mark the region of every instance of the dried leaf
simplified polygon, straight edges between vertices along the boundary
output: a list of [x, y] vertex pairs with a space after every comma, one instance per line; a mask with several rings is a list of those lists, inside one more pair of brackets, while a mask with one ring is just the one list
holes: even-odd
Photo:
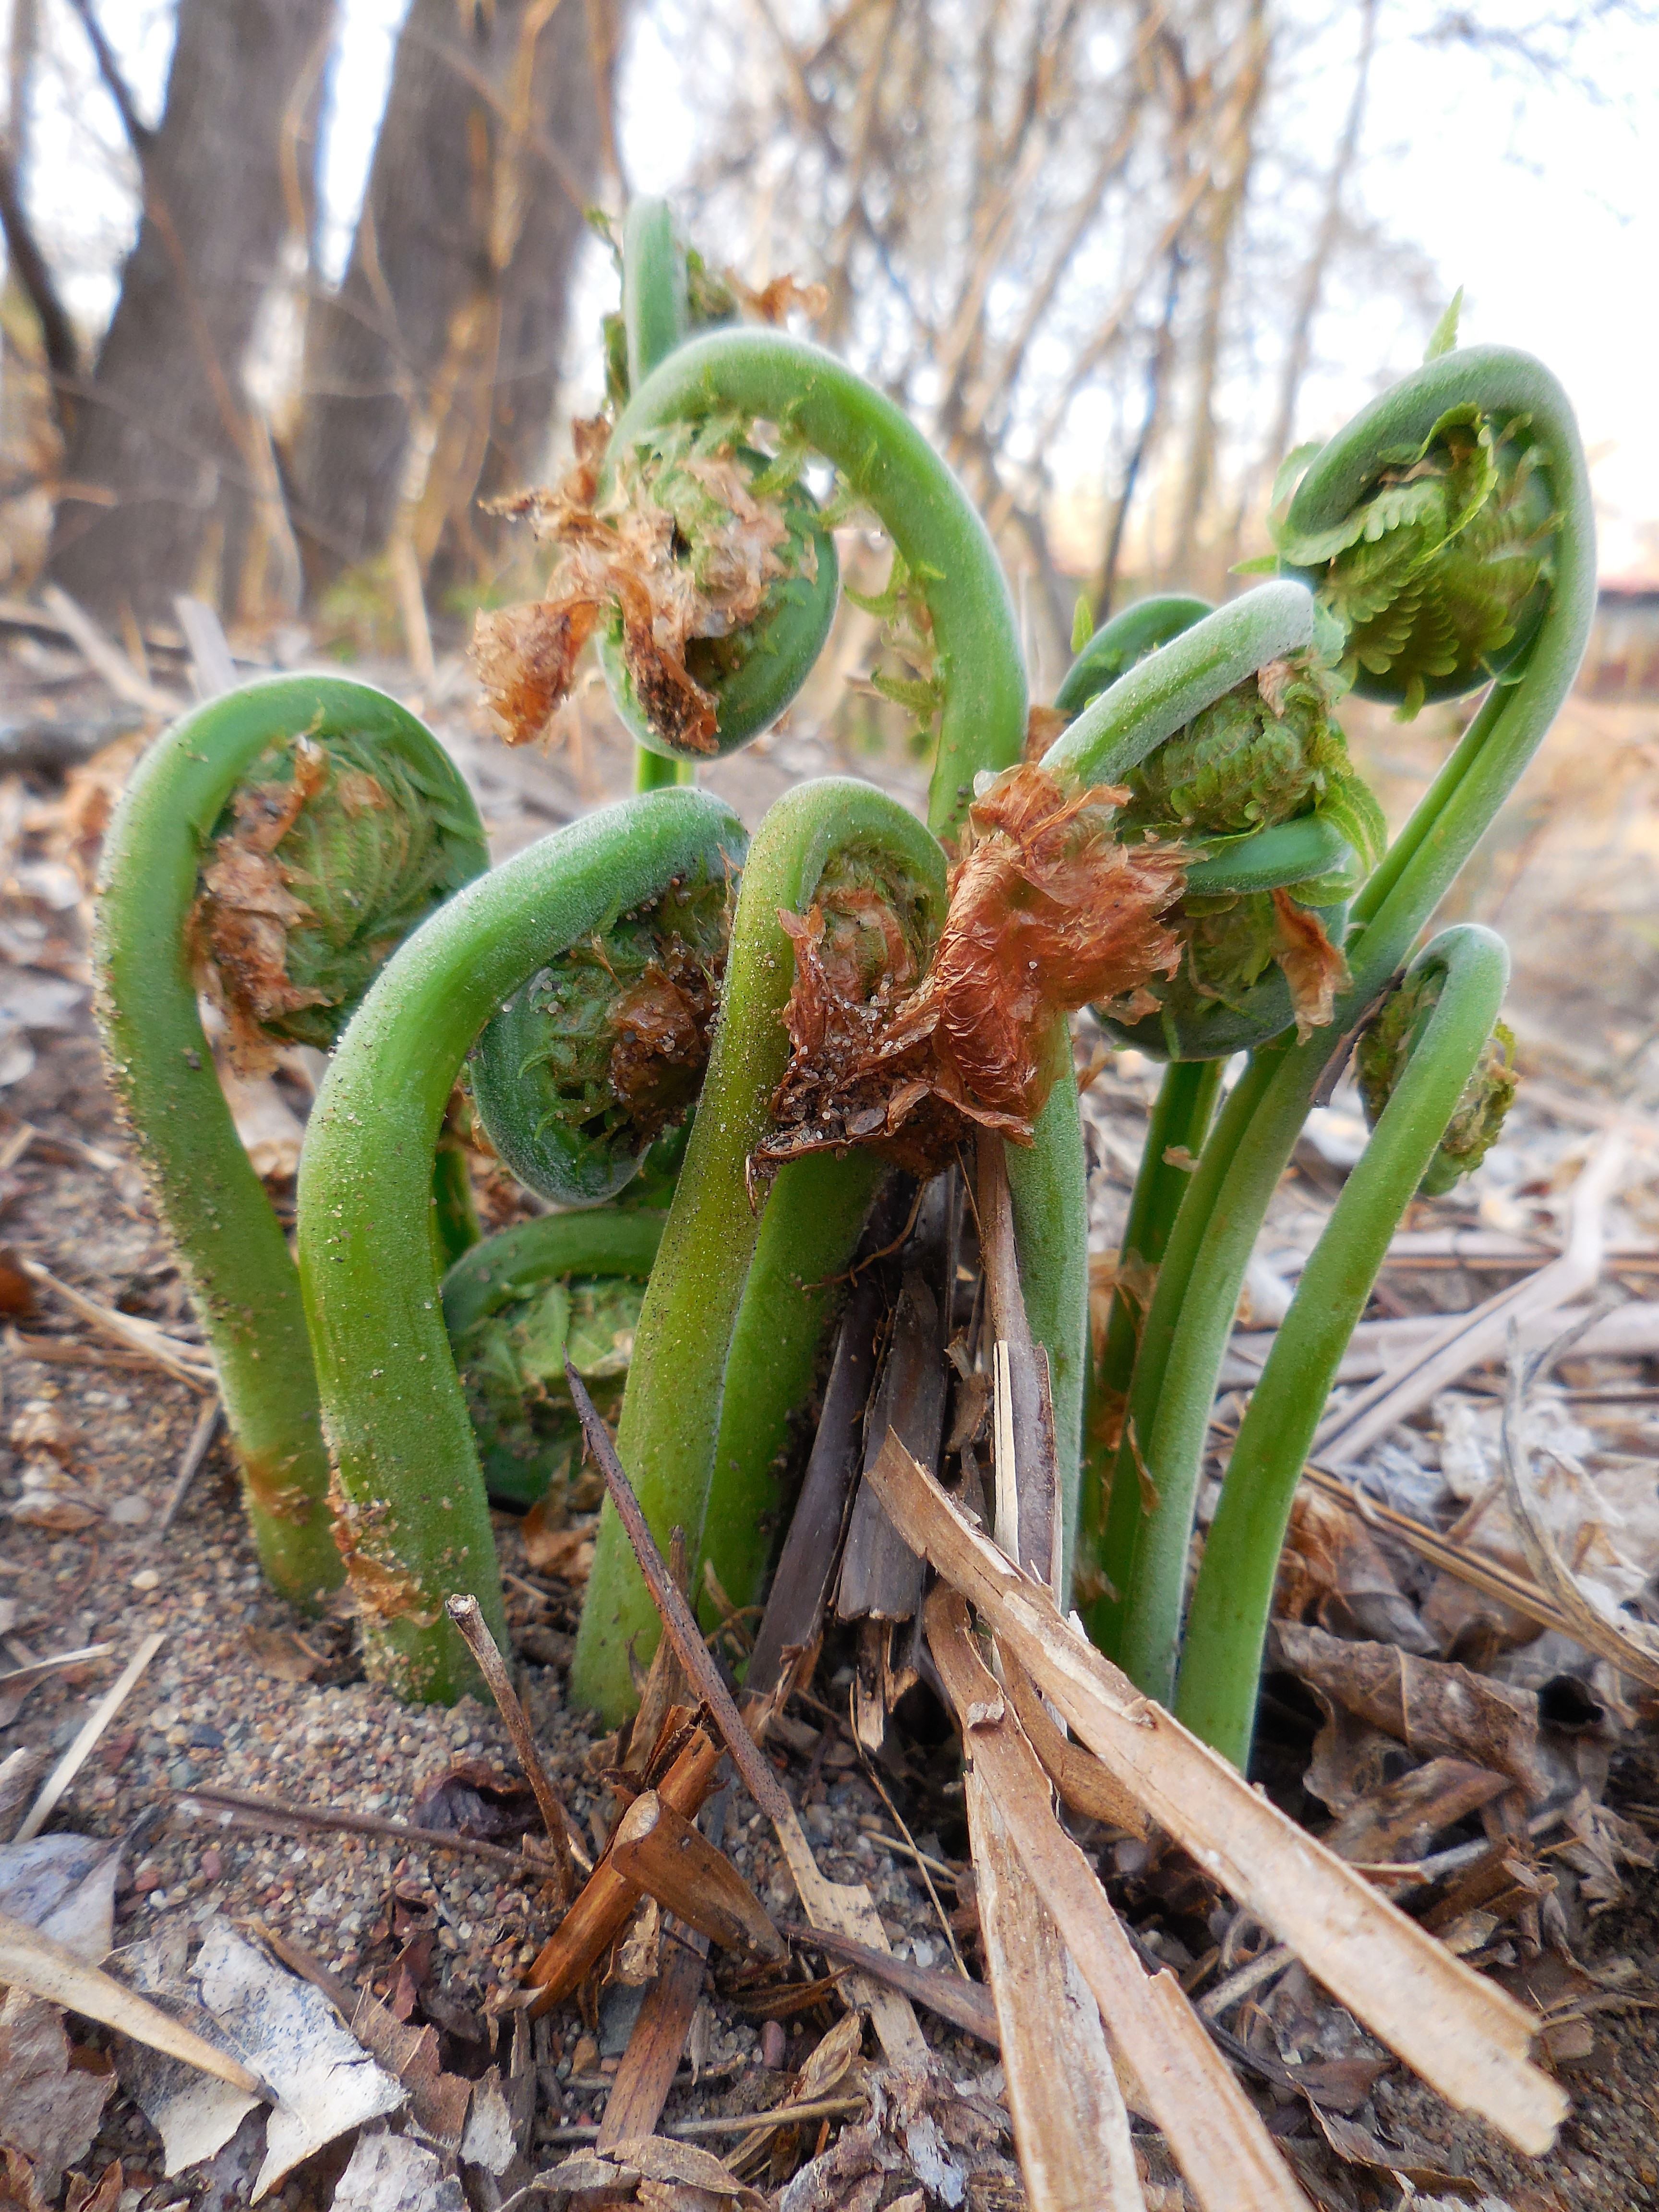
[[412, 1826], [487, 1840], [511, 1840], [541, 1830], [541, 1819], [530, 1784], [520, 1778], [508, 1776], [481, 1759], [460, 1759], [442, 1775], [422, 1783], [411, 1802], [409, 1817]]
[[498, 511], [528, 516], [560, 552], [541, 603], [477, 617], [471, 657], [490, 708], [510, 744], [539, 736], [568, 692], [580, 647], [603, 619], [620, 621], [623, 659], [646, 718], [664, 739], [683, 751], [716, 752], [716, 699], [690, 674], [684, 655], [692, 641], [723, 637], [755, 620], [774, 581], [816, 574], [816, 552], [809, 536], [797, 549], [781, 502], [756, 495], [736, 451], [746, 426], [723, 416], [651, 431], [617, 458], [613, 489], [599, 507], [595, 447], [585, 439], [575, 467], [553, 493], [524, 495]]
[[1120, 845], [1111, 834], [1113, 811], [1125, 793], [1106, 786], [1069, 795], [1047, 770], [1028, 763], [1003, 773], [972, 805], [960, 860], [951, 872], [948, 912], [927, 975], [901, 999], [908, 980], [897, 958], [875, 989], [851, 990], [838, 969], [822, 913], [779, 917], [795, 944], [796, 978], [785, 1018], [794, 1051], [773, 1106], [775, 1132], [757, 1148], [757, 1159], [772, 1164], [813, 1150], [873, 1142], [907, 1167], [931, 1169], [972, 1121], [1026, 1143], [1055, 1073], [1049, 1046], [1055, 1017], [1091, 1000], [1121, 1000], [1179, 965], [1181, 944], [1162, 917], [1182, 888], [1185, 859], [1176, 844]]
[[1455, 1758], [1440, 1758], [1380, 1789], [1370, 1801], [1352, 1806], [1322, 1838], [1328, 1847], [1353, 1863], [1385, 1863], [1422, 1857], [1436, 1836], [1500, 1796], [1511, 1786], [1509, 1777]]
[[87, 2155], [106, 2102], [116, 2085], [114, 2073], [76, 2063], [58, 2008], [13, 1986], [0, 2004], [0, 2144], [33, 2162], [35, 2202], [55, 2203], [63, 2171]]
[[1535, 1801], [1547, 1797], [1572, 1777], [1540, 1741], [1537, 1697], [1453, 1664], [1420, 1658], [1387, 1644], [1346, 1642], [1316, 1629], [1282, 1623], [1277, 1630], [1283, 1659], [1293, 1673], [1402, 1743], [1418, 1757], [1451, 1756], [1511, 1777]]
[[568, 695], [578, 656], [599, 618], [599, 604], [593, 601], [573, 607], [532, 602], [476, 614], [471, 650], [471, 663], [489, 708], [506, 741], [514, 746], [548, 736], [554, 716]]
[[210, 1929], [192, 1970], [203, 2002], [248, 2065], [280, 2098], [268, 2121], [265, 2156], [254, 2191], [255, 2201], [270, 2192], [301, 2161], [346, 2131], [398, 2110], [406, 2101], [404, 2086], [376, 2063], [341, 2024], [332, 2005], [319, 1991], [276, 1967], [270, 1958], [218, 1920]]
[[1336, 992], [1349, 982], [1349, 971], [1342, 951], [1330, 942], [1315, 910], [1298, 905], [1286, 891], [1275, 888], [1272, 893], [1274, 915], [1274, 957], [1289, 985], [1298, 1041], [1305, 1041], [1314, 1030], [1328, 1025], [1333, 1018]]
[[595, 1531], [591, 1522], [577, 1527], [552, 1528], [546, 1525], [541, 1504], [533, 1506], [519, 1526], [526, 1564], [533, 1572], [556, 1577], [576, 1587], [585, 1583], [592, 1560]]
[[243, 1644], [260, 1671], [291, 1683], [315, 1680], [326, 1670], [326, 1662], [308, 1648], [296, 1632], [258, 1629], [250, 1626], [244, 1629]]
[[352, 2031], [370, 2054], [408, 2089], [411, 2112], [424, 2133], [450, 2150], [460, 2147], [473, 2085], [463, 2076], [446, 2073], [441, 2068], [436, 2030], [429, 2023], [417, 2029], [399, 2020], [367, 1990], [360, 1997], [351, 2020]]
[[726, 282], [744, 309], [760, 320], [776, 325], [783, 324], [791, 312], [798, 308], [810, 322], [821, 319], [829, 309], [828, 287], [818, 282], [803, 283], [790, 273], [775, 277], [757, 290], [750, 288], [734, 270], [725, 270]]
[[114, 1890], [123, 1851], [119, 1844], [65, 1832], [0, 1845], [0, 1911], [40, 1931], [94, 1966], [106, 1955], [112, 1940]]
[[745, 2211], [763, 2212], [763, 2198], [743, 2183], [717, 2157], [690, 2142], [658, 2136], [621, 2139], [607, 2147], [607, 2156], [638, 2172], [647, 2181], [679, 2184], [738, 2203]]
[[334, 2212], [467, 2212], [467, 2201], [459, 2179], [446, 2173], [439, 2157], [410, 2136], [392, 2135], [383, 2128], [364, 2129], [331, 2197]]

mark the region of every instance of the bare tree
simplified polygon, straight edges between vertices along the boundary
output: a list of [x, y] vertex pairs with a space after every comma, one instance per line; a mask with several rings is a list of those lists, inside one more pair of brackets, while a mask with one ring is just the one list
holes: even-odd
[[241, 373], [261, 304], [276, 275], [286, 225], [279, 152], [285, 117], [333, 31], [334, 0], [181, 0], [163, 117], [153, 132], [143, 124], [89, 0], [75, 0], [138, 165], [143, 212], [137, 241], [124, 269], [119, 297], [89, 382], [80, 390], [47, 562], [52, 578], [88, 605], [107, 614], [127, 604], [140, 617], [169, 613], [173, 593], [194, 587], [234, 606], [244, 558], [261, 522], [280, 527], [276, 480], [264, 425], [246, 400]]
[[345, 566], [388, 549], [417, 634], [422, 580], [468, 571], [486, 554], [476, 498], [521, 483], [535, 473], [548, 430], [574, 265], [584, 234], [584, 212], [611, 145], [610, 101], [622, 7], [566, 0], [503, 0], [457, 9], [456, 0], [416, 0], [398, 40], [392, 82], [349, 266], [337, 294], [313, 301], [307, 327], [301, 415], [285, 462], [307, 580], [313, 590]]

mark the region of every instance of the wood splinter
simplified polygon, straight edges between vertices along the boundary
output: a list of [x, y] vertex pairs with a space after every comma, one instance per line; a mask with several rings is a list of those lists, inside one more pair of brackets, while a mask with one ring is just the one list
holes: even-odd
[[655, 1790], [647, 1790], [627, 1808], [613, 1836], [610, 1859], [616, 1870], [724, 1949], [775, 1960], [786, 1956], [786, 1944], [752, 1888], [729, 1859]]

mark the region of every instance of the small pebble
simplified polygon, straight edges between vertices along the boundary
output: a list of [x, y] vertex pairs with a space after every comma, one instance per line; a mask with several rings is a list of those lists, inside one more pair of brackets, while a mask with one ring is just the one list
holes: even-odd
[[118, 1526], [137, 1527], [147, 1522], [151, 1515], [151, 1509], [147, 1500], [139, 1495], [132, 1494], [117, 1498], [106, 1508], [106, 1519]]
[[773, 2071], [781, 2070], [785, 2063], [787, 2049], [787, 2035], [783, 2024], [776, 2020], [768, 2020], [762, 2028], [761, 2045], [762, 2063], [766, 2069]]
[[145, 1568], [134, 1574], [130, 1580], [130, 1587], [137, 1591], [145, 1592], [153, 1591], [160, 1586], [161, 1577], [159, 1573], [155, 1568]]

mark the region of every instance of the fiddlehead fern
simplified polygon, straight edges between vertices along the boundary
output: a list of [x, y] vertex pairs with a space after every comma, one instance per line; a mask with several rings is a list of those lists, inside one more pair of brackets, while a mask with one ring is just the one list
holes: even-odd
[[[756, 1249], [757, 1223], [750, 1201], [750, 1161], [771, 1125], [771, 1107], [790, 1056], [781, 1015], [790, 998], [794, 960], [780, 915], [811, 914], [824, 881], [854, 892], [850, 908], [912, 915], [931, 933], [943, 917], [945, 866], [937, 842], [897, 804], [866, 784], [829, 779], [796, 787], [775, 805], [755, 835], [739, 888], [719, 1024], [699, 1109], [640, 1320], [618, 1431], [618, 1452], [659, 1540], [680, 1525], [695, 1563], [705, 1554], [707, 1525], [733, 1520], [725, 1467], [715, 1466], [727, 1397], [730, 1348]], [[628, 1652], [646, 1658], [661, 1626], [612, 1509], [605, 1508], [570, 1677], [573, 1699], [616, 1717], [634, 1702]], [[872, 1189], [869, 1164], [857, 1158], [832, 1164], [807, 1160], [785, 1170], [761, 1219], [769, 1221], [787, 1177], [804, 1178], [819, 1220], [816, 1244], [849, 1257]], [[751, 1529], [738, 1538], [754, 1559]], [[734, 1401], [747, 1378], [731, 1377]], [[740, 1604], [749, 1593], [726, 1584]]]
[[1487, 930], [1467, 925], [1442, 933], [1420, 955], [1378, 1019], [1389, 1034], [1388, 1079], [1369, 1146], [1350, 1177], [1308, 1262], [1235, 1439], [1217, 1513], [1209, 1531], [1186, 1628], [1176, 1710], [1187, 1723], [1243, 1768], [1248, 1759], [1261, 1662], [1278, 1566], [1297, 1482], [1339, 1364], [1407, 1204], [1445, 1160], [1448, 1188], [1459, 1170], [1444, 1150], [1449, 1139], [1469, 1167], [1492, 1138], [1514, 1085], [1505, 1073], [1494, 1089], [1486, 1071], [1510, 963], [1504, 942]]
[[337, 1052], [314, 1109], [301, 1172], [300, 1260], [327, 1437], [338, 1474], [341, 1537], [372, 1672], [407, 1697], [450, 1698], [472, 1680], [471, 1661], [442, 1610], [447, 1595], [470, 1589], [501, 1634], [500, 1592], [478, 1458], [450, 1348], [424, 1216], [432, 1157], [448, 1093], [479, 1030], [531, 975], [656, 899], [674, 882], [721, 882], [742, 862], [744, 838], [730, 810], [704, 793], [672, 789], [645, 795], [584, 818], [518, 854], [452, 902], [386, 966]]
[[1182, 1583], [1203, 1443], [1218, 1372], [1251, 1247], [1335, 1042], [1358, 1023], [1399, 965], [1546, 733], [1578, 666], [1595, 600], [1594, 520], [1581, 447], [1569, 404], [1553, 377], [1529, 356], [1486, 346], [1436, 358], [1371, 404], [1322, 451], [1300, 480], [1288, 520], [1302, 534], [1337, 528], [1369, 496], [1402, 451], [1418, 451], [1451, 410], [1473, 405], [1500, 424], [1524, 417], [1557, 520], [1547, 604], [1525, 653], [1504, 672], [1408, 823], [1358, 893], [1344, 952], [1350, 975], [1328, 1025], [1301, 1043], [1285, 1039], [1260, 1050], [1224, 1108], [1182, 1207], [1144, 1328], [1129, 1409], [1152, 1510], [1124, 1489], [1123, 1519], [1109, 1539], [1103, 1569], [1125, 1598], [1114, 1620], [1115, 1654], [1145, 1689], [1167, 1698], [1173, 1684]]
[[466, 1400], [487, 1491], [492, 1498], [515, 1504], [541, 1504], [550, 1525], [556, 1525], [582, 1453], [581, 1431], [568, 1392], [563, 1363], [568, 1355], [601, 1411], [614, 1419], [626, 1376], [643, 1289], [660, 1241], [664, 1216], [658, 1209], [549, 1215], [517, 1224], [475, 1246], [448, 1270], [441, 1283], [442, 1314]]
[[1129, 1009], [1101, 1009], [1113, 1031], [1157, 1057], [1204, 1060], [1224, 1057], [1296, 1024], [1304, 1030], [1328, 1020], [1348, 898], [1380, 854], [1384, 826], [1374, 799], [1350, 767], [1342, 735], [1330, 715], [1332, 683], [1315, 642], [1313, 607], [1283, 585], [1266, 586], [1200, 620], [1095, 699], [1045, 756], [1045, 764], [1064, 775], [1125, 787], [1119, 834], [1130, 841], [1178, 842], [1190, 860], [1177, 914], [1183, 949], [1179, 967]]
[[592, 1206], [613, 1195], [634, 1179], [654, 1142], [678, 1127], [700, 1091], [726, 952], [732, 887], [723, 872], [672, 880], [637, 909], [609, 919], [606, 927], [550, 959], [507, 999], [478, 1038], [469, 1061], [474, 1102], [494, 1148], [520, 1181], [563, 1206]]
[[[280, 678], [246, 686], [189, 714], [147, 753], [125, 793], [104, 847], [96, 939], [99, 1018], [112, 1074], [212, 1349], [261, 1563], [273, 1584], [296, 1602], [311, 1605], [341, 1577], [327, 1512], [328, 1474], [297, 1279], [282, 1231], [236, 1136], [197, 1009], [198, 986], [220, 1001], [234, 1053], [246, 1065], [269, 1060], [283, 1042], [330, 1045], [397, 944], [487, 863], [482, 827], [465, 786], [425, 726], [389, 698], [363, 684], [322, 677]], [[420, 1224], [429, 1239], [430, 1161]]]
[[[758, 451], [753, 415], [730, 410], [648, 425], [634, 422], [630, 405], [605, 446], [603, 422], [579, 425], [577, 465], [557, 491], [514, 502], [560, 550], [542, 603], [478, 618], [474, 657], [510, 739], [537, 735], [568, 691], [578, 651], [594, 633], [611, 701], [643, 753], [684, 766], [720, 757], [751, 741], [785, 713], [823, 647], [835, 614], [840, 579], [834, 541], [800, 476], [801, 453]], [[627, 376], [613, 378], [617, 400], [639, 389], [696, 325], [737, 309], [737, 301], [721, 286], [688, 296], [688, 259], [665, 201], [641, 198], [629, 210], [623, 243], [623, 328]], [[643, 790], [675, 779], [641, 759], [638, 781]]]

